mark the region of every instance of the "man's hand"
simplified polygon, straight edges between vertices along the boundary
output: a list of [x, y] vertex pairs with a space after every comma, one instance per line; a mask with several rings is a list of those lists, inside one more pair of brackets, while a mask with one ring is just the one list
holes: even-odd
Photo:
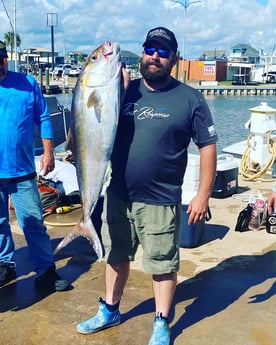
[[208, 211], [208, 197], [201, 197], [198, 193], [190, 202], [187, 211], [189, 214], [188, 224], [190, 225], [198, 222], [201, 221], [206, 218]]
[[43, 149], [44, 147], [44, 152], [41, 159], [40, 163], [40, 167], [43, 176], [47, 175], [50, 172], [55, 169], [55, 163], [53, 146], [52, 141], [51, 139], [42, 139]]

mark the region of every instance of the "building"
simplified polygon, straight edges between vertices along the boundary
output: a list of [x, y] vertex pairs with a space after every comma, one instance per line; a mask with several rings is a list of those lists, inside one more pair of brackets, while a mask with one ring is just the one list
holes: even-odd
[[213, 50], [204, 50], [202, 54], [199, 59], [199, 60], [208, 61], [227, 61], [226, 50], [221, 50], [215, 49]]
[[[230, 52], [228, 56], [227, 73], [227, 80], [231, 80], [237, 84], [245, 84], [254, 81], [257, 77], [259, 80], [259, 75], [256, 71], [256, 65], [258, 65], [260, 61], [260, 56], [258, 51], [248, 45], [244, 44], [238, 44], [231, 48]], [[254, 70], [254, 76], [252, 71]]]
[[[203, 52], [198, 60], [180, 60], [178, 64], [173, 71], [173, 75], [180, 80], [191, 80], [214, 82], [229, 80], [237, 84], [242, 84], [258, 82], [265, 82], [263, 75], [264, 73], [264, 67], [259, 65], [260, 59], [260, 55], [257, 50], [245, 44], [238, 44], [231, 48], [228, 54], [226, 54], [226, 50], [205, 50]], [[183, 74], [183, 65], [185, 73]]]
[[[218, 61], [212, 60], [214, 61], [190, 60], [179, 60], [176, 66], [175, 65], [172, 71], [172, 75], [178, 80], [197, 81], [212, 81], [210, 82], [218, 81], [222, 81], [226, 80], [227, 70], [227, 61]], [[183, 77], [183, 68], [184, 67], [185, 74]]]
[[[52, 51], [48, 49], [44, 48], [33, 47], [29, 47], [25, 49], [24, 49], [23, 53], [20, 54], [20, 58], [19, 63], [21, 72], [23, 70], [28, 72], [29, 73], [35, 73], [40, 69], [45, 70], [46, 67], [51, 68], [52, 64]], [[58, 52], [54, 52], [54, 64], [63, 63], [64, 61], [63, 57], [59, 57]]]
[[239, 44], [234, 46], [230, 49], [230, 53], [228, 55], [227, 60], [230, 62], [236, 62], [254, 64], [258, 64], [260, 61], [259, 51], [245, 44]]
[[83, 63], [87, 59], [88, 55], [89, 54], [84, 53], [81, 51], [72, 51], [68, 53], [66, 53], [65, 58], [65, 63], [69, 63], [75, 65], [77, 65]]

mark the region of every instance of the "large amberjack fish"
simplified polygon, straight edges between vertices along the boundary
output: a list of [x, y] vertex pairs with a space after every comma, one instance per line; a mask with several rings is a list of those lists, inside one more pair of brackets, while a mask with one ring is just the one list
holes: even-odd
[[102, 189], [110, 157], [112, 151], [118, 123], [120, 99], [121, 59], [119, 43], [104, 42], [101, 46], [91, 53], [83, 69], [78, 78], [74, 91], [71, 110], [71, 124], [73, 153], [75, 157], [78, 181], [82, 203], [82, 216], [78, 224], [74, 226], [70, 233], [64, 237], [55, 250], [55, 253], [67, 245], [74, 239], [79, 236], [84, 236], [90, 241], [100, 261], [104, 253], [96, 231], [91, 220], [91, 216], [97, 202]]

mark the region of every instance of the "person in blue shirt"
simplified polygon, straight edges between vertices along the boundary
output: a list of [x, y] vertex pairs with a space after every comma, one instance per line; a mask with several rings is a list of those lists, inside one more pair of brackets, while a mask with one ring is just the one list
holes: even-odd
[[1, 121], [0, 132], [0, 287], [16, 278], [16, 264], [13, 259], [15, 248], [9, 221], [9, 201], [11, 197], [19, 226], [23, 230], [29, 250], [30, 260], [37, 275], [34, 281], [36, 287], [56, 291], [62, 291], [68, 288], [68, 282], [57, 274], [52, 251], [50, 239], [43, 221], [42, 207], [37, 187], [34, 157], [34, 125], [38, 125], [42, 140], [44, 153], [41, 159], [41, 170], [46, 174], [54, 169], [54, 158], [52, 138], [53, 131], [50, 116], [46, 102], [37, 83], [33, 77], [8, 70], [6, 45], [0, 40], [0, 117]]

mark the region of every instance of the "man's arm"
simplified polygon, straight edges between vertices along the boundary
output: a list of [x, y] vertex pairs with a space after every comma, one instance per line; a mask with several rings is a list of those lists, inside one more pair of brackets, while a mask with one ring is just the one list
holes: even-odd
[[208, 208], [209, 199], [211, 195], [216, 172], [216, 156], [217, 158], [216, 149], [216, 144], [211, 144], [200, 149], [200, 181], [198, 190], [196, 195], [189, 204], [187, 212], [190, 213], [188, 224], [195, 223], [205, 218], [207, 214]]

